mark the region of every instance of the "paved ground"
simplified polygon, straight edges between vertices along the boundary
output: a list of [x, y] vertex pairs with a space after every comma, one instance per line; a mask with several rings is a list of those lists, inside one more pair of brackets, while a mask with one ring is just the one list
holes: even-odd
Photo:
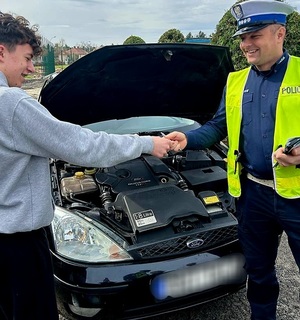
[[[300, 279], [299, 272], [293, 258], [287, 243], [287, 236], [284, 234], [280, 245], [277, 263], [277, 270], [281, 288], [278, 309], [278, 320], [300, 320]], [[235, 294], [202, 306], [197, 307], [167, 315], [153, 318], [152, 320], [236, 320], [249, 320], [249, 308], [245, 296], [245, 289]], [[23, 87], [29, 94], [36, 98], [38, 97], [43, 81], [39, 80], [32, 80], [26, 82]]]
[[32, 80], [26, 80], [22, 87], [26, 92], [32, 96], [37, 99], [43, 84], [44, 80], [42, 79], [34, 79]]

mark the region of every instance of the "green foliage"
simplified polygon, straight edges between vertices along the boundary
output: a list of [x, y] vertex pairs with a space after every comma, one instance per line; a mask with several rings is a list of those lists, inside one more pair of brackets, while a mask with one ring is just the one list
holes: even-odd
[[[229, 47], [233, 63], [236, 70], [244, 68], [248, 66], [248, 64], [242, 52], [239, 47], [240, 40], [239, 37], [233, 39], [232, 35], [236, 32], [236, 20], [232, 15], [229, 8], [223, 16], [219, 22], [216, 27], [216, 32], [212, 34], [211, 40], [211, 44], [220, 45]], [[242, 2], [241, 0], [237, 2]]]
[[199, 32], [196, 36], [198, 38], [207, 38], [206, 34], [204, 32], [200, 31]]
[[195, 34], [194, 37], [190, 31], [186, 36], [185, 39], [189, 39], [198, 38], [203, 39], [207, 38], [206, 34], [202, 31], [199, 31], [198, 34]]
[[133, 44], [144, 44], [145, 42], [141, 37], [132, 35], [128, 37], [123, 43], [124, 45]]
[[[219, 22], [216, 27], [216, 31], [212, 34], [211, 39], [211, 44], [220, 45], [229, 47], [233, 63], [236, 70], [244, 68], [248, 66], [248, 63], [239, 47], [240, 41], [240, 37], [234, 38], [232, 36], [236, 30], [236, 20], [231, 14], [229, 9], [224, 15]], [[299, 25], [300, 21], [300, 17], [299, 13], [295, 11], [287, 17], [287, 34], [284, 46], [290, 54], [300, 56], [300, 48], [299, 44], [300, 34]], [[241, 0], [236, 3], [243, 2], [243, 0]]]
[[175, 29], [171, 29], [167, 31], [159, 38], [158, 42], [161, 43], [178, 43], [186, 41], [184, 36], [179, 30]]
[[295, 11], [287, 17], [287, 32], [284, 47], [288, 50], [289, 54], [293, 55], [300, 56], [300, 31], [299, 27], [300, 21], [300, 15], [299, 13]]
[[186, 35], [186, 39], [192, 39], [193, 37], [192, 33], [190, 32]]
[[197, 34], [193, 36], [191, 32], [190, 32], [186, 35], [186, 39], [201, 38], [207, 38], [206, 34], [204, 32], [200, 31], [199, 30], [198, 34]]

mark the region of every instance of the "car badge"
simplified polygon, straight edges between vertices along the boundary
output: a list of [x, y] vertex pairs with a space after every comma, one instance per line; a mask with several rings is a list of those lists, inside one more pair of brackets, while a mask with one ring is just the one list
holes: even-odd
[[187, 241], [187, 243], [186, 244], [188, 248], [192, 249], [197, 248], [203, 245], [204, 244], [204, 240], [202, 239], [196, 239], [192, 240]]

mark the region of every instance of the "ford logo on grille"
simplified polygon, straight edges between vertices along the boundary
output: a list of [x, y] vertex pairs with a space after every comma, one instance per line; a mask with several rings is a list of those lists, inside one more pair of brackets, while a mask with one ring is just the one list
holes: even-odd
[[191, 249], [200, 247], [201, 246], [204, 244], [204, 240], [202, 239], [193, 239], [195, 240], [190, 240], [186, 243], [187, 247]]

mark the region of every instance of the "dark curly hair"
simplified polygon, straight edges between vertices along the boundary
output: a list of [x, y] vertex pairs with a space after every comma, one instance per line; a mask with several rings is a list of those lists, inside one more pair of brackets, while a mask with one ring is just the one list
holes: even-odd
[[24, 17], [20, 16], [15, 17], [10, 14], [0, 12], [0, 43], [6, 46], [9, 51], [14, 50], [17, 44], [18, 45], [28, 44], [32, 47], [34, 56], [38, 56], [42, 54], [41, 40], [41, 36], [37, 33], [38, 29], [37, 25], [30, 26], [29, 22]]

